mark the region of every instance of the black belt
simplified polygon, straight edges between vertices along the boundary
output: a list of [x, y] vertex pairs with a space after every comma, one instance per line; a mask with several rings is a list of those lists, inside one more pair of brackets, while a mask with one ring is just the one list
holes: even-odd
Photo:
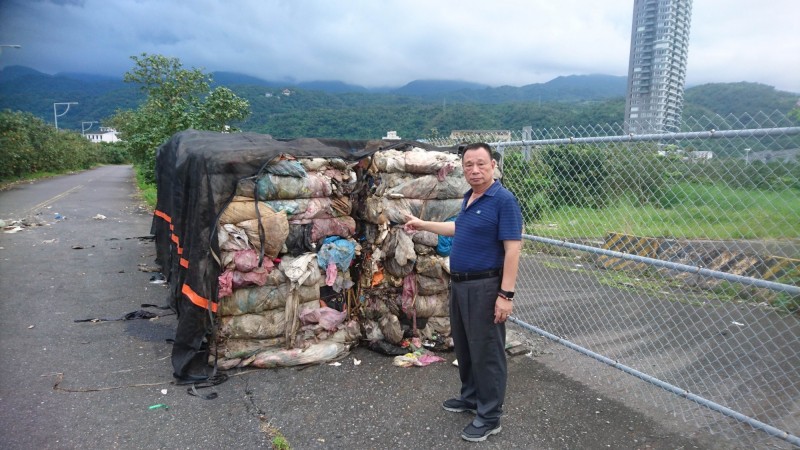
[[451, 280], [458, 282], [482, 279], [500, 276], [501, 272], [501, 269], [496, 269], [492, 270], [479, 272], [451, 272]]

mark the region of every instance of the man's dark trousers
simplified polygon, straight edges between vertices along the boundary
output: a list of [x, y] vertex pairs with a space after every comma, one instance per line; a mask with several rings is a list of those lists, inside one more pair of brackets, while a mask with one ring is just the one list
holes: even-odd
[[500, 282], [499, 276], [488, 278], [458, 282], [452, 282], [450, 309], [451, 329], [462, 387], [461, 388], [461, 399], [477, 406], [477, 418], [484, 423], [493, 425], [499, 422], [502, 412], [507, 380], [507, 363], [505, 353], [505, 323], [494, 324], [495, 303]]

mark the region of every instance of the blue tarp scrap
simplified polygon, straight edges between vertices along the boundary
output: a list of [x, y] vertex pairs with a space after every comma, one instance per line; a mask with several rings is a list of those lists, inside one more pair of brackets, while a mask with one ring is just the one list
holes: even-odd
[[329, 262], [334, 262], [340, 270], [344, 270], [348, 269], [355, 255], [355, 245], [353, 241], [336, 236], [331, 236], [324, 239], [321, 247], [317, 255], [318, 263], [321, 268], [327, 268]]

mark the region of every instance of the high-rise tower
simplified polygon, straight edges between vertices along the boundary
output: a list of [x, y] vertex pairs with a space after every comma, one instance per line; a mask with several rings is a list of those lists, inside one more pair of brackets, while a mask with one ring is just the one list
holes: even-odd
[[628, 133], [643, 134], [678, 131], [681, 117], [688, 51], [692, 0], [634, 0], [625, 118]]

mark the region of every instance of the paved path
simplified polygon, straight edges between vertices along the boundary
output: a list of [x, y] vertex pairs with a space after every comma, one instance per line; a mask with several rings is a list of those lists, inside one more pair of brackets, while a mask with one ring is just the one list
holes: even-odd
[[[458, 391], [457, 371], [447, 362], [423, 368], [397, 368], [389, 358], [358, 348], [337, 366], [314, 366], [303, 369], [257, 370], [234, 373], [228, 381], [214, 388], [219, 397], [209, 401], [187, 395], [186, 388], [171, 385], [170, 344], [176, 322], [174, 316], [145, 320], [76, 323], [77, 318], [120, 318], [145, 303], [165, 304], [165, 287], [148, 283], [152, 274], [139, 270], [140, 265], [152, 266], [155, 252], [153, 242], [139, 237], [148, 235], [151, 217], [136, 198], [131, 167], [111, 166], [16, 187], [0, 193], [0, 220], [18, 219], [29, 214], [46, 223], [0, 237], [0, 449], [130, 448], [245, 449], [270, 447], [269, 435], [277, 429], [294, 448], [394, 449], [465, 448], [585, 449], [603, 448], [626, 449], [729, 448], [716, 440], [682, 431], [687, 424], [654, 421], [649, 414], [629, 407], [524, 355], [512, 358], [503, 432], [482, 444], [465, 443], [458, 435], [471, 416], [442, 411], [440, 402]], [[55, 222], [56, 211], [66, 219]], [[157, 403], [169, 406], [150, 410]]]

